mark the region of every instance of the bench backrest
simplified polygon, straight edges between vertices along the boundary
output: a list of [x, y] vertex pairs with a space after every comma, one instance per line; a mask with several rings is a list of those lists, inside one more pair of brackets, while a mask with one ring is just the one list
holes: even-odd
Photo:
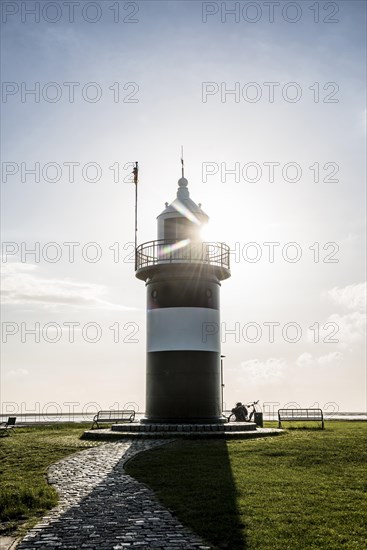
[[135, 417], [135, 411], [133, 410], [105, 410], [103, 411], [98, 411], [96, 418], [99, 420], [111, 420], [111, 421], [115, 420], [130, 419], [130, 418], [134, 419]]
[[16, 422], [16, 417], [9, 417], [7, 422], [7, 426], [14, 426]]
[[296, 409], [278, 409], [278, 417], [281, 421], [281, 419], [286, 420], [290, 418], [295, 419], [299, 418], [303, 420], [304, 419], [308, 419], [323, 420], [323, 411], [317, 408], [313, 409], [304, 409], [298, 408]]

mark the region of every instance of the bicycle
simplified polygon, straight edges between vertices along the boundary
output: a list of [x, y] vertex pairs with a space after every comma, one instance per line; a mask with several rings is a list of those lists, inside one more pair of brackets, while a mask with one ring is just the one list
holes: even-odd
[[[260, 412], [256, 409], [260, 407], [258, 407], [259, 399], [247, 405], [244, 405], [240, 402], [237, 403], [235, 408], [232, 409], [231, 413], [228, 418], [229, 423], [234, 415], [236, 422], [251, 422], [254, 416], [254, 421], [256, 420], [255, 413]], [[249, 414], [248, 408], [253, 407]]]

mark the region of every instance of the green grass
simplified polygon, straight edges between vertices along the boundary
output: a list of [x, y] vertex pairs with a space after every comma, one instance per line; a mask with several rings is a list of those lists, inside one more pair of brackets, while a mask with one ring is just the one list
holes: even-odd
[[92, 446], [96, 446], [96, 442], [82, 441], [80, 437], [87, 426], [75, 424], [60, 424], [52, 426], [21, 428], [16, 428], [13, 434], [9, 436], [0, 436], [0, 535], [11, 534], [17, 535], [21, 534], [38, 520], [45, 512], [57, 503], [57, 494], [54, 488], [46, 483], [46, 470], [49, 465], [74, 452]]
[[294, 429], [281, 436], [261, 439], [224, 441], [220, 440], [179, 441], [162, 448], [142, 453], [127, 464], [128, 473], [150, 486], [162, 502], [185, 524], [217, 548], [233, 550], [245, 549], [254, 550], [341, 550], [360, 550], [367, 548], [366, 495], [366, 422], [327, 422], [325, 431], [314, 429]]

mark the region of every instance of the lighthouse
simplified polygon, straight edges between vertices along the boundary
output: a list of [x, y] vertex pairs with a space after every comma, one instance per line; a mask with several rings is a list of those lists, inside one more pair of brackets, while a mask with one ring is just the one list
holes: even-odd
[[157, 218], [157, 239], [140, 245], [136, 250], [136, 278], [145, 281], [147, 301], [146, 408], [145, 423], [187, 423], [191, 424], [216, 423], [223, 420], [221, 396], [220, 301], [221, 281], [230, 277], [229, 248], [226, 244], [203, 242], [200, 231], [209, 218], [202, 208], [191, 199], [186, 178], [182, 169], [182, 176], [178, 181], [177, 198], [170, 204], [166, 203], [166, 207]]

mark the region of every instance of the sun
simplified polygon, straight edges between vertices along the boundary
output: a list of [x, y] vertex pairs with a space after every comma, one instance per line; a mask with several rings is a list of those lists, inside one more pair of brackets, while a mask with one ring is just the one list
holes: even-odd
[[211, 224], [209, 221], [208, 223], [202, 224], [200, 230], [200, 236], [202, 241], [205, 242], [214, 242], [219, 240], [218, 237], [218, 233], [215, 228], [215, 224]]
[[225, 242], [226, 240], [230, 240], [235, 237], [235, 228], [233, 228], [233, 220], [231, 220], [229, 216], [223, 216], [209, 218], [209, 222], [202, 225], [200, 229], [200, 236], [203, 242]]

